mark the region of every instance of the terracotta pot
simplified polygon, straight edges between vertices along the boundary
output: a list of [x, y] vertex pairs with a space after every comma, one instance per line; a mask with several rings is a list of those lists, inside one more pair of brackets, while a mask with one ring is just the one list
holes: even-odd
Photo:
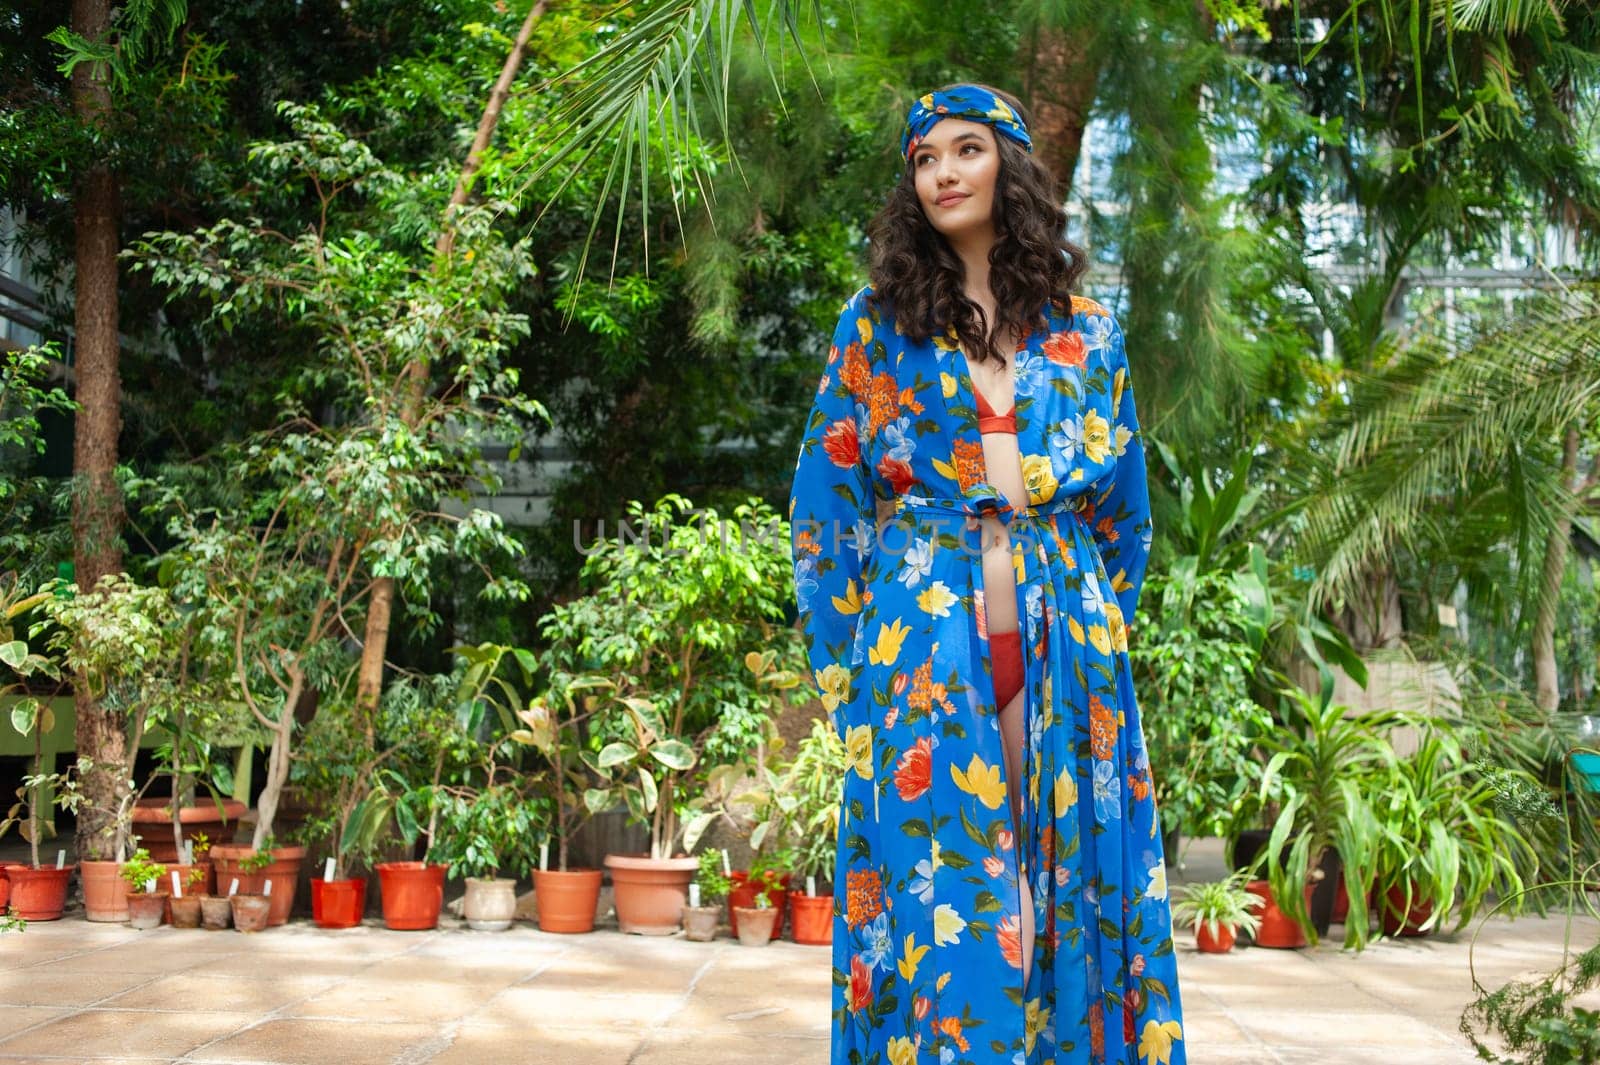
[[1196, 929], [1196, 946], [1201, 953], [1226, 953], [1232, 950], [1236, 940], [1237, 931], [1235, 926], [1219, 922], [1215, 936], [1210, 930], [1210, 925], [1203, 921]]
[[463, 904], [463, 916], [470, 928], [480, 931], [502, 931], [510, 928], [515, 915], [516, 905], [515, 880], [507, 878], [484, 878], [468, 877], [465, 881], [465, 896]]
[[[239, 879], [239, 895], [269, 894], [271, 904], [269, 926], [279, 926], [286, 923], [291, 912], [298, 883], [300, 868], [305, 855], [305, 848], [300, 846], [277, 847], [272, 850], [273, 861], [260, 872], [247, 874], [240, 869], [239, 862], [254, 853], [254, 848], [247, 844], [218, 844], [211, 847], [210, 855], [218, 887], [225, 892], [235, 877]], [[269, 893], [264, 890], [268, 881], [272, 886]]]
[[[132, 813], [134, 830], [153, 860], [164, 863], [177, 862], [179, 855], [173, 840], [170, 809], [171, 800], [165, 798], [139, 799]], [[194, 806], [180, 808], [179, 816], [183, 838], [192, 841], [202, 831], [214, 844], [227, 840], [229, 836], [228, 826], [237, 821], [247, 808], [243, 802], [227, 799], [222, 801], [220, 814], [216, 802], [204, 801]]]
[[1340, 876], [1336, 886], [1332, 917], [1332, 923], [1344, 923], [1348, 917], [1349, 905], [1348, 891], [1342, 876]]
[[622, 932], [649, 935], [671, 935], [680, 928], [681, 914], [687, 902], [687, 887], [698, 869], [699, 858], [686, 856], [663, 859], [652, 859], [643, 855], [608, 854], [604, 860], [605, 866], [611, 871], [616, 909], [620, 928]]
[[272, 900], [266, 896], [236, 894], [230, 899], [234, 926], [240, 933], [252, 933], [259, 932], [269, 926]]
[[[163, 878], [163, 886], [170, 890], [172, 873], [177, 872], [183, 894], [188, 895], [215, 894], [215, 873], [213, 864], [207, 860], [188, 864], [167, 864], [167, 873]], [[198, 883], [190, 884], [190, 876], [196, 870], [200, 870], [202, 875]]]
[[446, 866], [408, 861], [379, 863], [376, 867], [380, 880], [381, 904], [385, 926], [392, 930], [428, 930], [436, 927], [442, 907]]
[[[1272, 894], [1269, 881], [1255, 880], [1247, 883], [1247, 890], [1263, 900], [1263, 906], [1259, 909], [1260, 927], [1254, 938], [1254, 945], [1279, 949], [1293, 949], [1307, 946], [1307, 940], [1302, 929], [1279, 908]], [[1307, 904], [1309, 907], [1311, 888], [1308, 884], [1306, 891]]]
[[739, 921], [738, 939], [745, 946], [765, 946], [775, 938], [775, 931], [778, 915], [775, 907], [759, 908], [735, 907], [734, 913]]
[[128, 921], [127, 894], [128, 885], [120, 876], [121, 863], [113, 861], [83, 861], [80, 865], [80, 881], [83, 893], [86, 919], [91, 922], [122, 923]]
[[202, 926], [205, 930], [224, 930], [232, 926], [232, 913], [231, 900], [225, 896], [206, 895], [197, 897], [200, 905]]
[[168, 893], [159, 891], [154, 893], [134, 892], [127, 892], [128, 922], [133, 929], [142, 930], [157, 928], [165, 922]]
[[716, 938], [723, 913], [722, 906], [706, 906], [696, 907], [686, 906], [683, 910], [683, 925], [686, 938], [691, 941], [708, 942]]
[[567, 934], [592, 932], [603, 874], [599, 869], [575, 869], [564, 871], [533, 871], [539, 929], [545, 932]]
[[[748, 870], [734, 870], [731, 875], [734, 885], [728, 896], [728, 911], [730, 925], [735, 935], [739, 935], [736, 908], [755, 908], [755, 900], [759, 890], [758, 885], [750, 884]], [[787, 905], [787, 897], [792, 878], [791, 874], [784, 874], [779, 880], [779, 887], [769, 890], [768, 896], [776, 915], [771, 935], [773, 939], [779, 938], [782, 932]]]
[[0, 914], [4, 913], [8, 907], [11, 891], [10, 880], [6, 875], [3, 867], [0, 867]]
[[173, 896], [168, 900], [168, 919], [173, 928], [196, 929], [200, 927], [202, 915], [201, 904], [201, 897], [197, 895]]
[[50, 921], [59, 919], [64, 911], [69, 882], [76, 865], [68, 865], [58, 870], [52, 866], [36, 869], [18, 864], [10, 864], [5, 867], [11, 888], [9, 905], [18, 917], [28, 921]]
[[365, 911], [367, 880], [362, 878], [327, 881], [320, 878], [311, 878], [310, 885], [314, 923], [320, 928], [335, 929], [351, 928], [360, 925]]
[[1383, 896], [1380, 906], [1380, 925], [1385, 936], [1427, 936], [1432, 930], [1423, 931], [1420, 926], [1430, 918], [1433, 912], [1432, 901], [1419, 899], [1413, 887], [1411, 906], [1407, 910], [1405, 885], [1396, 885], [1389, 888]]
[[791, 893], [786, 896], [791, 918], [793, 940], [798, 944], [815, 945], [831, 945], [835, 901], [832, 895], [811, 896], [800, 893]]

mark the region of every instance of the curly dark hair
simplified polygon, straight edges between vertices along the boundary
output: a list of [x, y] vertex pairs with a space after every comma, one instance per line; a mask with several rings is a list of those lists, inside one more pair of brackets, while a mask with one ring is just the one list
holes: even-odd
[[[993, 207], [996, 241], [990, 253], [989, 285], [996, 301], [996, 323], [986, 323], [984, 311], [963, 293], [963, 262], [929, 221], [915, 189], [914, 158], [905, 161], [901, 179], [869, 226], [872, 298], [890, 307], [899, 331], [915, 341], [925, 341], [936, 331], [948, 330], [963, 338], [982, 338], [966, 343], [968, 356], [1005, 361], [997, 343], [1010, 327], [1022, 333], [1049, 327], [1042, 310], [1048, 297], [1065, 308], [1088, 265], [1087, 251], [1065, 238], [1067, 218], [1053, 173], [1009, 136], [995, 135], [1000, 161]], [[976, 83], [1010, 105], [1026, 125], [1028, 120], [1022, 104], [1011, 94], [981, 83]]]

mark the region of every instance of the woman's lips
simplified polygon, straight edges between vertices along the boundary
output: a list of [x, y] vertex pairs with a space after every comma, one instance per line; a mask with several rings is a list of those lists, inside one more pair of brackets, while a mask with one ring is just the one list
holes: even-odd
[[935, 201], [938, 206], [948, 207], [953, 206], [969, 198], [970, 194], [960, 194], [952, 196], [943, 197]]

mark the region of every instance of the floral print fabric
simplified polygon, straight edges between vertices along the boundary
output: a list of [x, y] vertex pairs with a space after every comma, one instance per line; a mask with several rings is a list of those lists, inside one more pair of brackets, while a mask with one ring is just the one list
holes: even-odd
[[[833, 942], [832, 1061], [837, 1065], [1120, 1063], [1183, 1065], [1185, 1049], [1159, 825], [1128, 661], [1126, 624], [1137, 602], [1151, 540], [1144, 457], [1121, 328], [1105, 308], [1087, 298], [1045, 308], [1050, 329], [1028, 337], [1015, 359], [1015, 412], [1028, 504], [1014, 507], [988, 482], [967, 360], [948, 334], [918, 344], [901, 335], [868, 286], [844, 304], [806, 427], [790, 501], [797, 602], [817, 689], [849, 753], [842, 793]], [[1014, 835], [990, 664], [984, 597], [1016, 595], [1026, 664], [1021, 839]], [[1008, 522], [1016, 587], [984, 588], [977, 517], [987, 511]], [[1027, 986], [1023, 986], [1019, 877], [1030, 886], [1036, 931]]]

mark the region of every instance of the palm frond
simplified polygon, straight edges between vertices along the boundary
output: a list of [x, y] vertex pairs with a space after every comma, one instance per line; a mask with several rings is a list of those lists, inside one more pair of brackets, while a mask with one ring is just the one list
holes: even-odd
[[[709, 106], [716, 121], [717, 144], [727, 147], [729, 161], [739, 167], [729, 136], [728, 91], [741, 13], [748, 24], [781, 104], [782, 93], [764, 43], [774, 23], [780, 20], [803, 58], [808, 50], [796, 16], [805, 0], [774, 0], [765, 16], [758, 14], [753, 0], [672, 0], [647, 7], [638, 18], [596, 53], [537, 87], [538, 93], [560, 86], [574, 86], [552, 113], [549, 136], [552, 146], [516, 189], [516, 198], [560, 168], [566, 175], [541, 208], [534, 226], [567, 186], [597, 158], [610, 157], [576, 273], [581, 284], [593, 238], [620, 174], [619, 207], [613, 243], [613, 275], [636, 154], [646, 263], [648, 259], [648, 188], [651, 175], [652, 134], [668, 158], [658, 172], [667, 175], [673, 207], [682, 229], [681, 204], [691, 198], [691, 182], [709, 215], [712, 205], [710, 174], [714, 164], [697, 101]], [[819, 0], [810, 0], [818, 26], [825, 24]]]

